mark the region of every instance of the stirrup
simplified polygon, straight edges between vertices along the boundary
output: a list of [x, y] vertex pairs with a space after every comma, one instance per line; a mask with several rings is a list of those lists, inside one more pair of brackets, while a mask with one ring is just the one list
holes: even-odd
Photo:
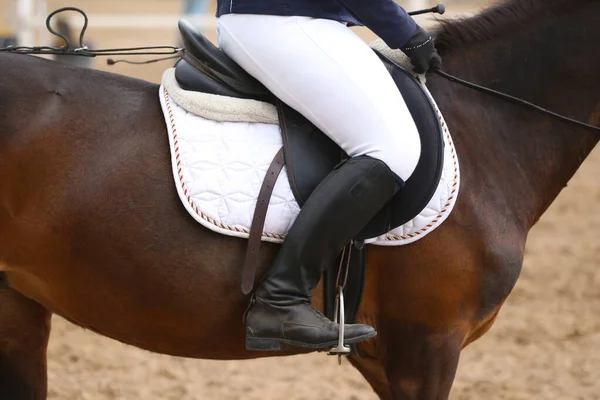
[[338, 286], [338, 293], [336, 296], [334, 316], [334, 322], [337, 322], [339, 326], [339, 330], [338, 345], [329, 351], [328, 355], [338, 355], [338, 364], [341, 364], [341, 357], [349, 355], [351, 352], [351, 348], [344, 345], [345, 323], [345, 318], [344, 301], [343, 290], [342, 286]]

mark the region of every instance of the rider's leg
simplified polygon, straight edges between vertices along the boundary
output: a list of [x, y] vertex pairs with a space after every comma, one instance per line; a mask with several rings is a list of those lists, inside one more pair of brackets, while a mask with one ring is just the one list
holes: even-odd
[[[373, 217], [389, 200], [395, 192], [394, 174], [382, 161], [366, 156], [352, 158], [329, 174], [306, 201], [277, 256], [273, 265], [255, 292], [252, 305], [246, 314], [246, 347], [251, 350], [278, 350], [280, 342], [308, 347], [319, 348], [334, 346], [338, 339], [338, 326], [310, 306], [310, 292], [318, 284], [322, 270], [335, 258], [340, 251]], [[346, 325], [345, 343], [356, 343], [376, 335], [372, 327], [364, 325]]]
[[[280, 250], [273, 266], [257, 289], [246, 317], [247, 348], [259, 350], [278, 349], [281, 342], [318, 348], [330, 346], [337, 342], [338, 327], [310, 307], [310, 290], [318, 284], [321, 271], [358, 232], [392, 197], [397, 186], [414, 171], [420, 152], [419, 136], [402, 98], [382, 64], [367, 46], [343, 25], [336, 22], [299, 17], [281, 17], [246, 15], [225, 15], [219, 21], [219, 41], [226, 53], [285, 102], [303, 114], [335, 141], [353, 158], [334, 171], [323, 181], [306, 202]], [[346, 342], [354, 343], [376, 335], [372, 328], [362, 325], [347, 326]]]
[[302, 17], [287, 17], [255, 15], [229, 14], [221, 17], [217, 23], [219, 44], [228, 55], [288, 105], [302, 114], [339, 145], [350, 156], [366, 155], [383, 160], [402, 180], [407, 180], [416, 166], [420, 155], [420, 141], [417, 129], [403, 99], [390, 75], [381, 61], [369, 47], [346, 26], [335, 21]]

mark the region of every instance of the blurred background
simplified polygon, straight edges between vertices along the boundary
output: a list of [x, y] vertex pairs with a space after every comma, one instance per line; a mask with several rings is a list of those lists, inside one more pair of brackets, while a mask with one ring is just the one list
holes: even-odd
[[[600, 399], [600, 248], [600, 186], [597, 172], [600, 168], [600, 151], [596, 150], [584, 164], [580, 171], [534, 229], [527, 246], [525, 264], [521, 278], [491, 331], [463, 352], [451, 399], [497, 399]], [[319, 354], [249, 361], [213, 361], [184, 359], [149, 353], [102, 337], [54, 317], [49, 349], [49, 400], [143, 400], [242, 399], [285, 400], [317, 399], [373, 400], [377, 399], [363, 377], [346, 362], [338, 368], [336, 359]], [[83, 8], [91, 18], [86, 43], [89, 47], [106, 48], [169, 44], [178, 45], [177, 20], [185, 14], [214, 42], [214, 0], [0, 0], [0, 43], [47, 44], [52, 40], [42, 27], [47, 13], [59, 7], [72, 6]], [[157, 82], [169, 62], [140, 66], [120, 64], [109, 68], [103, 58], [89, 60], [89, 66]], [[447, 18], [475, 13], [492, 1], [446, 0]], [[78, 36], [81, 18], [73, 13], [61, 23], [61, 28]], [[418, 0], [399, 1], [409, 11], [433, 6], [437, 2]], [[421, 25], [430, 26], [436, 24], [433, 15], [417, 17]], [[369, 31], [358, 29], [358, 33], [367, 41], [375, 38]]]
[[[71, 6], [82, 8], [90, 17], [90, 24], [86, 36], [86, 43], [89, 47], [106, 48], [159, 45], [163, 44], [178, 45], [177, 20], [183, 16], [189, 19], [213, 41], [216, 40], [214, 28], [216, 0], [0, 0], [0, 37], [11, 37], [24, 44], [47, 44], [55, 39], [44, 29], [44, 22], [48, 13], [60, 7]], [[87, 61], [94, 67], [158, 82], [166, 65], [163, 63], [139, 67], [123, 64], [107, 67], [105, 57]], [[449, 15], [468, 12], [491, 1], [455, 0], [446, 1]], [[75, 43], [83, 20], [77, 13], [67, 13], [62, 19], [61, 28], [70, 28]], [[407, 10], [414, 10], [432, 6], [438, 2], [422, 0], [405, 0], [403, 4]], [[364, 29], [357, 29], [366, 40], [371, 40], [375, 37]], [[426, 26], [431, 17], [426, 16], [419, 18]]]

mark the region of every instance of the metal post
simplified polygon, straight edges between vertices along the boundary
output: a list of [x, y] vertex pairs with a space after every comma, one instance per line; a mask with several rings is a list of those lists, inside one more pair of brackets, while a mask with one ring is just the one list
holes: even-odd
[[16, 20], [15, 33], [18, 45], [32, 45], [34, 40], [34, 33], [32, 24], [34, 15], [34, 0], [16, 0]]
[[46, 0], [37, 0], [37, 6], [36, 27], [39, 33], [38, 36], [38, 43], [49, 45], [51, 41], [51, 36], [49, 32], [44, 28], [46, 19], [48, 15], [48, 8]]

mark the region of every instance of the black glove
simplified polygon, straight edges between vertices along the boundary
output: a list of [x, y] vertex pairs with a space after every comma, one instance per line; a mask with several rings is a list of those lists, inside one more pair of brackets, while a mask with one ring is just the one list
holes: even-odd
[[410, 59], [415, 71], [420, 74], [427, 72], [430, 68], [436, 70], [442, 69], [442, 61], [435, 47], [433, 38], [421, 27], [417, 25], [417, 29], [415, 33], [401, 49]]

